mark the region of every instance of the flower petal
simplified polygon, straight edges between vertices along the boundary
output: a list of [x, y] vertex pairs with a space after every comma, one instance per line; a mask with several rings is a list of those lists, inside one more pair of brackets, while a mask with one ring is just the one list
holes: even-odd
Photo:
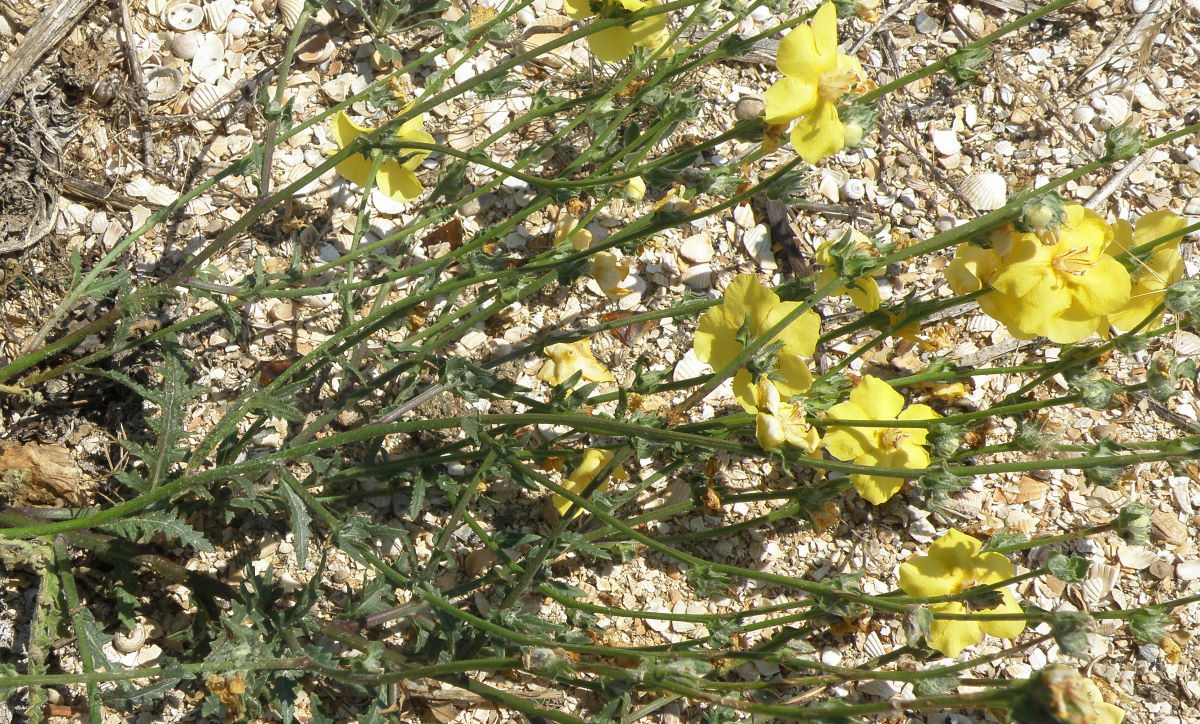
[[725, 289], [721, 309], [726, 318], [726, 323], [736, 332], [748, 318], [749, 320], [749, 331], [756, 336], [769, 329], [767, 321], [772, 309], [780, 304], [778, 295], [772, 290], [760, 284], [753, 274], [740, 274]]
[[840, 151], [845, 146], [845, 128], [838, 115], [836, 107], [831, 101], [818, 100], [812, 111], [800, 117], [793, 126], [790, 137], [793, 147], [806, 163], [815, 164], [824, 158]]
[[1067, 285], [1076, 302], [1083, 306], [1091, 316], [1100, 316], [1119, 309], [1128, 301], [1131, 285], [1129, 272], [1111, 256], [1103, 255], [1081, 276], [1068, 275]]
[[950, 565], [942, 558], [926, 555], [913, 557], [901, 565], [899, 571], [899, 586], [908, 595], [918, 597], [935, 597], [956, 593], [961, 583], [961, 572]]
[[[1026, 629], [1026, 620], [993, 620], [979, 622], [980, 629], [985, 633], [1000, 638], [1013, 638], [1021, 634]], [[1002, 602], [1000, 606], [989, 609], [979, 609], [978, 613], [1011, 614], [1021, 614], [1023, 610], [1010, 591], [1006, 588], [1001, 590]]]
[[[816, 342], [820, 332], [821, 318], [810, 308], [794, 320], [774, 339], [783, 342], [783, 352], [791, 355], [812, 356], [815, 350]], [[799, 302], [781, 302], [772, 307], [762, 323], [762, 332], [765, 332], [795, 312], [803, 304]]]
[[564, 11], [571, 17], [577, 19], [585, 19], [595, 15], [591, 9], [590, 0], [563, 0]]
[[964, 576], [973, 569], [978, 553], [982, 546], [981, 541], [956, 529], [952, 529], [931, 544], [928, 552], [929, 556], [936, 558], [949, 568], [960, 570]]
[[423, 192], [424, 188], [413, 171], [389, 159], [383, 163], [377, 173], [376, 182], [380, 190], [390, 198], [400, 201], [412, 201], [420, 197]]
[[[927, 639], [928, 645], [948, 657], [955, 658], [968, 646], [978, 643], [982, 638], [982, 632], [978, 623], [974, 621], [942, 620], [933, 620]], [[965, 608], [958, 602], [948, 602], [931, 606], [932, 611], [940, 613], [965, 613]]]
[[903, 486], [906, 481], [902, 478], [897, 478], [863, 474], [853, 474], [851, 478], [852, 485], [862, 498], [875, 505], [880, 505], [895, 495]]
[[815, 86], [820, 75], [830, 69], [837, 60], [823, 58], [817, 50], [813, 29], [808, 23], [797, 27], [785, 36], [779, 45], [776, 62], [778, 70], [786, 76], [810, 82]]
[[810, 388], [813, 380], [812, 375], [806, 362], [798, 356], [783, 354], [777, 358], [776, 371], [783, 379], [775, 381], [775, 385], [784, 399], [801, 394]]
[[816, 51], [820, 58], [832, 58], [836, 64], [836, 54], [838, 42], [837, 35], [837, 19], [836, 8], [833, 2], [825, 2], [817, 11], [810, 22]]
[[[399, 152], [409, 157], [401, 164], [406, 168], [415, 171], [430, 153], [428, 150], [408, 149], [403, 149]], [[404, 133], [398, 135], [402, 141], [409, 141], [434, 145], [436, 141], [432, 135], [426, 131], [418, 128], [419, 129], [412, 129]]]
[[871, 375], [864, 375], [850, 395], [850, 401], [860, 407], [867, 414], [865, 419], [876, 420], [895, 420], [903, 408], [905, 400], [903, 396], [884, 381]]
[[765, 122], [771, 125], [783, 125], [812, 111], [817, 101], [817, 84], [815, 80], [804, 77], [785, 76], [772, 84], [765, 94]]
[[[872, 442], [868, 437], [868, 433], [872, 428], [854, 427], [836, 427], [830, 426], [824, 439], [824, 447], [836, 458], [842, 460], [852, 460], [862, 455], [864, 451]], [[867, 413], [853, 401], [836, 404], [827, 411], [826, 416], [831, 419], [868, 419]]]
[[620, 62], [624, 60], [632, 53], [634, 45], [634, 37], [631, 30], [623, 26], [616, 26], [607, 28], [587, 36], [588, 45], [593, 54], [600, 60], [604, 62]]

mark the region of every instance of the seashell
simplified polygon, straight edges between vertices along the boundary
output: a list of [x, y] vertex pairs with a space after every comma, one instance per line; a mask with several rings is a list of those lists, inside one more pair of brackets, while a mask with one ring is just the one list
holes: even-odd
[[214, 33], [204, 33], [198, 50], [191, 62], [191, 71], [192, 75], [208, 83], [217, 83], [226, 73], [225, 50], [221, 37]]
[[774, 270], [778, 268], [772, 249], [772, 240], [769, 228], [766, 224], [758, 224], [742, 235], [742, 245], [750, 256], [754, 259], [761, 270]]
[[765, 113], [765, 103], [762, 98], [751, 96], [741, 98], [736, 102], [734, 111], [735, 118], [739, 121], [746, 121], [760, 116]]
[[1117, 557], [1123, 566], [1136, 570], [1142, 570], [1148, 567], [1158, 559], [1157, 555], [1152, 551], [1140, 546], [1125, 545], [1120, 548], [1117, 553]]
[[1179, 580], [1188, 581], [1200, 578], [1200, 560], [1190, 560], [1181, 562], [1176, 567], [1176, 576]]
[[[520, 53], [528, 52], [560, 38], [569, 31], [574, 19], [563, 15], [551, 14], [536, 20], [536, 24], [530, 24], [514, 45], [514, 49]], [[537, 59], [540, 63], [557, 68], [562, 67], [565, 63], [564, 58], [568, 56], [574, 43], [554, 49], [549, 54], [544, 54]]]
[[10, 37], [14, 34], [13, 29], [7, 18], [2, 14], [0, 14], [0, 37]]
[[1032, 532], [1037, 528], [1038, 518], [1025, 510], [1015, 509], [1008, 514], [1005, 519], [1005, 523], [1009, 529], [1015, 532], [1026, 534]]
[[711, 239], [707, 233], [700, 233], [686, 238], [680, 243], [679, 252], [682, 257], [693, 263], [703, 263], [711, 261], [714, 255], [714, 251]]
[[189, 99], [189, 110], [194, 114], [213, 119], [222, 119], [228, 116], [232, 109], [232, 103], [224, 98], [231, 88], [227, 86], [204, 83], [196, 86]]
[[818, 192], [832, 203], [838, 203], [840, 200], [840, 185], [839, 180], [832, 174], [823, 174], [818, 186]]
[[1092, 604], [1098, 603], [1108, 596], [1112, 590], [1120, 573], [1120, 568], [1109, 564], [1093, 562], [1089, 569], [1087, 577], [1081, 584], [1081, 589], [1085, 600]]
[[848, 200], [857, 201], [863, 199], [866, 193], [866, 184], [860, 179], [853, 178], [846, 181], [841, 188], [841, 195]]
[[975, 332], [992, 332], [999, 328], [999, 322], [989, 316], [980, 314], [972, 316], [966, 321], [965, 326], [968, 331]]
[[711, 367], [707, 364], [700, 361], [696, 356], [694, 349], [689, 349], [680, 359], [677, 363], [672, 373], [672, 380], [677, 382], [683, 380], [690, 379], [711, 373]]
[[234, 39], [241, 38], [248, 34], [250, 30], [250, 22], [245, 18], [239, 16], [230, 19], [226, 27], [226, 32], [228, 37]]
[[1184, 331], [1177, 331], [1172, 343], [1172, 347], [1180, 356], [1192, 356], [1200, 354], [1200, 336], [1190, 332]]
[[293, 29], [297, 23], [304, 8], [305, 0], [279, 0], [278, 4], [278, 8], [285, 27], [289, 30]]
[[213, 0], [202, 7], [210, 29], [219, 32], [225, 30], [235, 8], [235, 4], [233, 0]]
[[1164, 541], [1173, 545], [1180, 545], [1188, 541], [1189, 537], [1187, 526], [1180, 522], [1174, 514], [1156, 510], [1151, 516], [1151, 534], [1155, 539]]
[[963, 149], [955, 131], [942, 129], [931, 131], [931, 139], [936, 151], [943, 156], [950, 156], [958, 153]]
[[204, 42], [202, 33], [195, 31], [190, 31], [173, 36], [171, 41], [172, 53], [178, 58], [184, 60], [190, 60], [194, 58], [200, 50]]
[[183, 75], [178, 69], [162, 66], [157, 66], [149, 70], [144, 74], [147, 99], [152, 102], [159, 102], [167, 100], [178, 94], [183, 85]]
[[697, 291], [704, 290], [711, 288], [712, 280], [712, 273], [711, 266], [706, 263], [691, 265], [682, 275], [682, 280], [685, 285], [692, 289]]
[[204, 12], [201, 7], [185, 0], [175, 0], [166, 5], [162, 12], [161, 18], [164, 23], [174, 30], [184, 32], [196, 29], [204, 20]]
[[865, 694], [878, 697], [886, 700], [894, 697], [899, 693], [899, 689], [890, 682], [880, 679], [864, 681], [857, 686], [858, 691]]
[[988, 211], [1003, 207], [1007, 200], [1007, 184], [1004, 178], [999, 174], [990, 172], [981, 172], [968, 177], [963, 183], [961, 190], [962, 194], [975, 210]]
[[167, 186], [155, 184], [151, 186], [146, 195], [147, 201], [163, 207], [167, 206], [178, 200], [180, 194]]
[[1089, 106], [1080, 106], [1073, 111], [1071, 117], [1073, 122], [1080, 125], [1085, 125], [1091, 122], [1095, 117], [1096, 113], [1094, 109]]
[[1105, 123], [1110, 126], [1117, 126], [1124, 122], [1129, 118], [1131, 111], [1131, 105], [1129, 101], [1122, 96], [1116, 95], [1108, 95], [1103, 97], [1104, 103], [1104, 108], [1101, 117]]
[[318, 64], [329, 60], [336, 52], [336, 47], [329, 35], [319, 34], [309, 39], [297, 48], [296, 57], [301, 61], [308, 64]]
[[870, 631], [867, 635], [863, 643], [863, 651], [872, 658], [877, 658], [885, 654], [886, 650], [878, 634], [874, 631]]
[[147, 627], [140, 623], [127, 632], [114, 634], [112, 641], [112, 645], [114, 650], [122, 654], [128, 654], [136, 652], [142, 648], [146, 643], [148, 639], [148, 634]]

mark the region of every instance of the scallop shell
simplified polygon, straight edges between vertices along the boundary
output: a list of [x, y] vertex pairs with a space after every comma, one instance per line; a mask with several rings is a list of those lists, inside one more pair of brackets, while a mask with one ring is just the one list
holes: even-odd
[[332, 58], [336, 51], [336, 46], [329, 35], [319, 34], [305, 41], [297, 50], [296, 57], [301, 61], [308, 64], [317, 64], [322, 63]]
[[281, 17], [286, 28], [290, 30], [294, 28], [299, 19], [305, 4], [305, 0], [279, 0], [278, 7]]
[[177, 31], [184, 32], [192, 30], [200, 26], [205, 17], [204, 10], [199, 6], [185, 0], [177, 0], [166, 4], [161, 16], [162, 21], [171, 28]]
[[693, 263], [703, 263], [711, 261], [714, 255], [714, 250], [710, 236], [706, 233], [699, 233], [686, 238], [680, 243], [679, 252], [682, 257]]
[[676, 365], [672, 373], [672, 379], [676, 382], [697, 377], [711, 373], [711, 367], [707, 364], [700, 361], [696, 356], [694, 349], [689, 349], [680, 359]]
[[144, 73], [146, 96], [150, 102], [160, 102], [172, 98], [179, 93], [183, 85], [183, 77], [181, 72], [173, 68], [162, 66], [157, 66]]
[[761, 270], [774, 270], [778, 268], [772, 249], [772, 240], [769, 227], [765, 224], [759, 224], [748, 230], [742, 237], [742, 244], [746, 251], [755, 261]]
[[172, 53], [178, 58], [184, 60], [190, 60], [194, 58], [199, 51], [203, 44], [203, 38], [202, 33], [195, 31], [191, 31], [175, 35], [171, 40]]
[[685, 285], [694, 290], [701, 291], [711, 288], [712, 282], [712, 270], [710, 265], [706, 263], [693, 265], [682, 273], [682, 280]]
[[205, 17], [211, 30], [219, 32], [225, 29], [235, 8], [235, 4], [233, 0], [212, 0], [203, 7]]
[[1007, 200], [1007, 183], [1001, 175], [989, 172], [983, 172], [968, 177], [964, 182], [961, 188], [961, 193], [975, 209], [985, 211], [994, 210], [1004, 206]]
[[232, 109], [232, 104], [224, 97], [231, 88], [228, 87], [205, 83], [196, 86], [189, 100], [189, 110], [193, 113], [210, 119], [222, 119], [228, 116]]
[[1115, 584], [1120, 573], [1120, 568], [1109, 564], [1093, 562], [1089, 570], [1086, 578], [1080, 586], [1085, 600], [1092, 604], [1098, 603], [1108, 596]]
[[974, 332], [992, 332], [999, 328], [999, 322], [987, 315], [979, 314], [968, 318], [965, 324], [965, 328], [969, 331]]

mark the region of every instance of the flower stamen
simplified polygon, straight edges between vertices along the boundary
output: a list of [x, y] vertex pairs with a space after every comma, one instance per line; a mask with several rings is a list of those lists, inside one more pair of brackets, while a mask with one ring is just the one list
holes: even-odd
[[848, 92], [853, 86], [857, 80], [857, 75], [852, 69], [836, 68], [821, 74], [818, 80], [818, 95], [823, 101], [835, 102]]
[[1060, 273], [1078, 276], [1083, 276], [1096, 262], [1087, 258], [1088, 247], [1072, 248], [1053, 257], [1052, 262], [1053, 268]]

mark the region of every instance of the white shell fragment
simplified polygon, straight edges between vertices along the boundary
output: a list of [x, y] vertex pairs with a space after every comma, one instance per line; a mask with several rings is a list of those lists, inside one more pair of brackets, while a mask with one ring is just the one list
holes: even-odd
[[690, 288], [694, 290], [701, 291], [709, 289], [712, 283], [712, 271], [710, 265], [706, 263], [691, 265], [682, 275], [682, 281]]
[[223, 85], [217, 85], [205, 83], [196, 86], [189, 100], [189, 112], [211, 119], [222, 119], [229, 115], [232, 109], [232, 104], [227, 100], [222, 100], [231, 88]]
[[841, 188], [841, 196], [848, 200], [857, 201], [863, 199], [866, 193], [866, 185], [861, 179], [851, 178], [844, 183]]
[[708, 233], [699, 233], [686, 238], [680, 243], [679, 252], [682, 257], [693, 263], [703, 263], [711, 261], [714, 255], [714, 249]]
[[1140, 546], [1125, 545], [1118, 550], [1117, 556], [1123, 566], [1136, 570], [1141, 570], [1147, 568], [1158, 559], [1157, 555], [1152, 551]]
[[219, 32], [225, 29], [235, 8], [235, 3], [231, 0], [213, 0], [204, 6], [203, 10], [210, 29]]
[[938, 153], [944, 156], [950, 156], [958, 153], [962, 150], [962, 146], [954, 130], [935, 130], [931, 132], [931, 139], [935, 149]]
[[173, 36], [171, 40], [172, 53], [178, 58], [184, 60], [190, 60], [194, 58], [199, 51], [203, 43], [203, 38], [201, 33], [197, 31], [190, 31]]
[[296, 57], [302, 62], [313, 65], [322, 63], [333, 57], [336, 52], [336, 46], [330, 36], [326, 34], [319, 34], [309, 39], [297, 49]]
[[778, 268], [772, 249], [772, 240], [769, 227], [765, 224], [758, 224], [742, 235], [742, 244], [751, 258], [753, 258], [761, 270], [774, 270]]
[[279, 0], [278, 7], [281, 17], [286, 28], [290, 30], [293, 29], [298, 21], [305, 4], [305, 0]]
[[190, 31], [200, 26], [205, 18], [203, 9], [199, 6], [183, 0], [168, 3], [164, 9], [162, 17], [163, 22], [174, 30], [182, 32]]
[[1087, 577], [1081, 584], [1081, 590], [1086, 601], [1092, 604], [1098, 603], [1108, 596], [1115, 584], [1120, 573], [1119, 567], [1103, 563], [1093, 562], [1088, 572]]
[[709, 365], [700, 361], [696, 356], [694, 349], [689, 349], [679, 360], [672, 373], [672, 381], [679, 381], [689, 379], [707, 374], [712, 371]]
[[204, 33], [197, 50], [191, 61], [191, 74], [197, 78], [209, 83], [215, 83], [225, 75], [226, 69], [224, 44], [220, 36], [215, 33]]
[[962, 193], [975, 209], [986, 211], [994, 210], [1004, 206], [1007, 200], [1007, 184], [1005, 180], [1000, 174], [989, 172], [983, 172], [972, 175], [965, 180], [961, 188]]
[[183, 85], [183, 77], [181, 72], [171, 67], [157, 66], [145, 72], [146, 96], [150, 102], [159, 102], [167, 100], [178, 94]]

